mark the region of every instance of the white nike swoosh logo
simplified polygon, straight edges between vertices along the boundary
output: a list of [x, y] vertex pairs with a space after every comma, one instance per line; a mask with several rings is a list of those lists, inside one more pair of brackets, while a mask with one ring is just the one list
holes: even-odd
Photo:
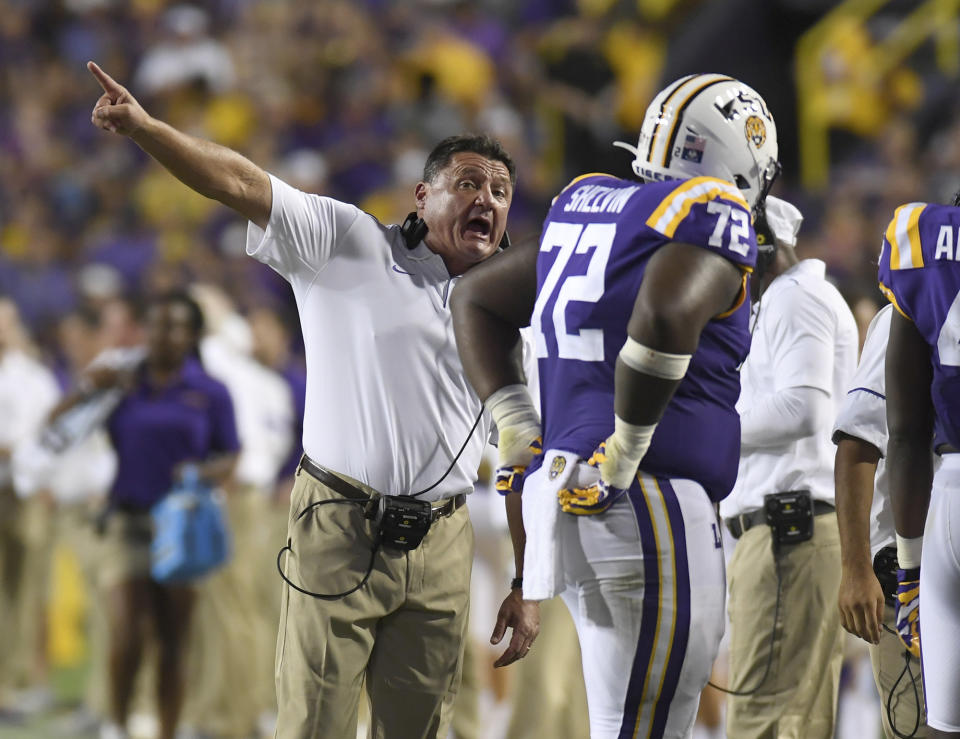
[[396, 265], [392, 266], [393, 271], [397, 272], [397, 273], [409, 275], [413, 275], [414, 273], [407, 272], [401, 269]]

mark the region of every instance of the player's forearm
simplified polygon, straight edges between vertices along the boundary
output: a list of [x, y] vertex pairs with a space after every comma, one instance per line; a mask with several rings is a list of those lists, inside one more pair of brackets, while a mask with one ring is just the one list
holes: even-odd
[[838, 442], [835, 463], [835, 486], [836, 506], [841, 548], [842, 567], [858, 570], [873, 568], [870, 556], [870, 513], [874, 490], [875, 473], [879, 458], [879, 451], [870, 444], [854, 437], [843, 437]]
[[522, 518], [522, 501], [521, 494], [513, 493], [505, 496], [505, 506], [509, 530], [512, 542], [515, 562], [515, 577], [523, 577], [523, 568], [525, 544], [525, 530]]
[[190, 136], [155, 118], [150, 119], [130, 136], [139, 146], [178, 179], [196, 192], [225, 204], [259, 226], [264, 227], [269, 219], [272, 197], [271, 186], [267, 174], [259, 167], [235, 151], [212, 142]]
[[901, 537], [911, 538], [922, 536], [933, 478], [931, 451], [934, 425], [934, 413], [930, 392], [932, 373], [929, 348], [914, 323], [898, 312], [892, 313], [885, 367], [885, 379], [887, 399], [888, 443], [887, 456], [892, 505], [896, 530]]
[[468, 379], [483, 402], [497, 390], [510, 385], [525, 383], [522, 365], [522, 343], [519, 329], [493, 313], [483, 306], [466, 298], [466, 291], [458, 290], [453, 293], [452, 307], [459, 354]]
[[892, 509], [897, 533], [906, 538], [915, 538], [923, 535], [930, 495], [933, 473], [929, 437], [918, 438], [891, 432], [888, 444], [888, 474], [891, 492]]
[[829, 421], [830, 409], [829, 397], [824, 391], [810, 387], [795, 387], [773, 393], [769, 393], [753, 398], [746, 407], [741, 408], [741, 440], [743, 448], [758, 448], [779, 446], [816, 433]]

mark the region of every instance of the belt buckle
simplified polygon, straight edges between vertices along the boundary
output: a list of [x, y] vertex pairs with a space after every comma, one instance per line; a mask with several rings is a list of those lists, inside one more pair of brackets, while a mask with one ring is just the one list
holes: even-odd
[[435, 522], [440, 518], [448, 516], [452, 511], [454, 500], [456, 500], [453, 498], [442, 500], [438, 506], [432, 506], [431, 520]]

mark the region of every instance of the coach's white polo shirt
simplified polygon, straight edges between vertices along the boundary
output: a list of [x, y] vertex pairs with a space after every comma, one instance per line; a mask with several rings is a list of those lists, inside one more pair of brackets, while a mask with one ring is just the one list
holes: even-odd
[[456, 348], [449, 306], [450, 292], [454, 284], [443, 261], [422, 243], [408, 250], [398, 226], [386, 226], [354, 206], [325, 197], [303, 193], [271, 176], [274, 202], [266, 231], [249, 224], [246, 252], [274, 269], [290, 282], [296, 298], [306, 351], [307, 381], [303, 445], [307, 454], [321, 465], [354, 478], [386, 494], [418, 493], [440, 479], [468, 437], [467, 447], [448, 476], [421, 499], [436, 500], [471, 490], [492, 423], [486, 411], [471, 435], [482, 405], [465, 378]]
[[[825, 279], [825, 264], [819, 260], [809, 259], [802, 261], [774, 279], [754, 309], [754, 327], [750, 352], [741, 370], [741, 393], [737, 408], [741, 415], [743, 444], [737, 481], [733, 491], [720, 505], [721, 516], [725, 518], [761, 509], [765, 494], [809, 489], [814, 499], [834, 504], [833, 464], [835, 449], [831, 439], [833, 424], [840, 402], [845, 395], [856, 366], [858, 334], [852, 313], [837, 289]], [[773, 444], [764, 443], [765, 432], [772, 438], [781, 421], [761, 408], [771, 408], [770, 399], [792, 388], [815, 388], [829, 397], [829, 412], [818, 417], [818, 427], [811, 434]]]

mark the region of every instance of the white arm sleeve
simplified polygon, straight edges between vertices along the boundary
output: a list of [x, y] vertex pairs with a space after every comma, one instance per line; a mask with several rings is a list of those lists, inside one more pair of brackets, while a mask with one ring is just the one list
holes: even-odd
[[833, 422], [832, 394], [836, 325], [836, 319], [828, 306], [810, 292], [796, 284], [777, 296], [778, 300], [760, 309], [770, 353], [772, 384], [768, 391], [755, 395], [742, 395], [738, 407], [741, 418], [741, 440], [744, 448], [779, 446], [813, 434]]
[[741, 415], [742, 448], [780, 446], [815, 433], [829, 422], [832, 406], [829, 395], [821, 389], [809, 387], [794, 387], [775, 393], [768, 393], [758, 398]]
[[291, 283], [308, 284], [324, 266], [336, 250], [338, 242], [363, 212], [354, 206], [328, 197], [305, 193], [290, 186], [274, 176], [269, 174], [272, 191], [272, 205], [269, 220], [265, 231], [252, 223], [248, 224], [246, 247], [247, 254], [268, 265]]

